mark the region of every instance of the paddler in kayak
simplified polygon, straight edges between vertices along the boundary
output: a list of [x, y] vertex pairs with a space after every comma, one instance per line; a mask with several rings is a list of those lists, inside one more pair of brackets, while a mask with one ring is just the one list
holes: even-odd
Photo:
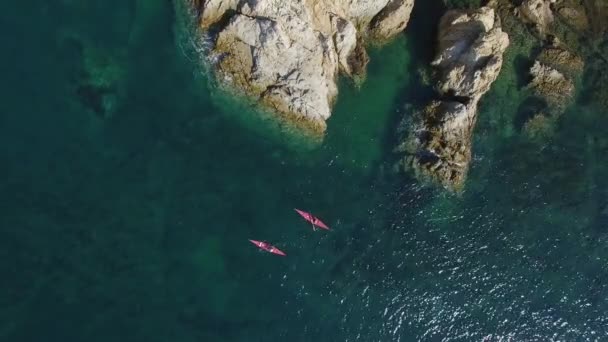
[[261, 250], [266, 251], [270, 253], [275, 254], [282, 256], [287, 256], [284, 252], [277, 248], [267, 242], [263, 241], [251, 240], [252, 239], [248, 240]]
[[314, 231], [318, 230], [317, 229], [316, 224], [318, 223], [318, 219], [315, 217], [311, 215], [312, 216], [310, 220], [310, 222], [312, 225], [313, 232]]
[[310, 213], [297, 209], [294, 210], [308, 222], [311, 223], [313, 230], [315, 230], [318, 228], [329, 230], [330, 228], [324, 223], [319, 219]]
[[317, 229], [315, 225], [312, 220], [308, 221], [311, 223], [313, 231], [316, 231]]

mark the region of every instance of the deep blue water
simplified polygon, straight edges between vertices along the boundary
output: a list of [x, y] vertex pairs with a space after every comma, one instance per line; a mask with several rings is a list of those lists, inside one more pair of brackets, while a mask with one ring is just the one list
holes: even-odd
[[[310, 147], [299, 138], [280, 133], [213, 87], [180, 29], [172, 2], [157, 0], [108, 0], [92, 4], [67, 0], [39, 3], [25, 2], [0, 4], [2, 99], [0, 103], [0, 273], [0, 341], [456, 341], [600, 341], [608, 339], [608, 134], [608, 111], [594, 103], [572, 105], [560, 119], [556, 132], [542, 143], [529, 141], [518, 126], [518, 106], [523, 96], [509, 65], [482, 102], [474, 143], [474, 160], [464, 194], [454, 195], [421, 184], [409, 176], [392, 174], [396, 122], [429, 97], [416, 72], [432, 54], [432, 47], [422, 48], [432, 36], [432, 20], [415, 19], [404, 36], [384, 48], [372, 50], [368, 79], [359, 90], [344, 79], [324, 143]], [[294, 206], [311, 210], [332, 225], [332, 232], [313, 231], [293, 213]], [[246, 241], [251, 238], [268, 240], [289, 253], [286, 258], [260, 253]]]

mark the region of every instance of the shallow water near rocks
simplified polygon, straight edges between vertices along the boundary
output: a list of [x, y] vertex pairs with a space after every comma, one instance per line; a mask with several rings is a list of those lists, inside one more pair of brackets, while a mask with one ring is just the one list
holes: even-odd
[[[607, 109], [574, 105], [562, 116], [554, 137], [542, 143], [530, 142], [515, 127], [519, 92], [508, 90], [512, 80], [505, 72], [482, 101], [474, 143], [474, 160], [464, 194], [452, 195], [423, 185], [408, 176], [397, 177], [391, 174], [395, 128], [400, 119], [428, 96], [416, 72], [429, 26], [414, 21], [404, 36], [371, 54], [368, 79], [358, 90], [346, 80], [341, 81], [340, 95], [323, 144], [304, 150], [266, 135], [257, 120], [236, 119], [197, 65], [176, 43], [175, 13], [170, 2], [109, 0], [94, 5], [65, 0], [39, 5], [27, 2], [0, 5], [4, 52], [1, 59], [3, 82], [0, 122], [1, 193], [0, 238], [0, 341], [420, 341], [536, 340], [599, 341], [608, 339], [608, 208]], [[314, 231], [293, 212], [294, 207], [311, 210], [329, 224], [333, 231]], [[269, 241], [289, 254], [284, 258], [258, 252], [247, 240], [251, 237]]]

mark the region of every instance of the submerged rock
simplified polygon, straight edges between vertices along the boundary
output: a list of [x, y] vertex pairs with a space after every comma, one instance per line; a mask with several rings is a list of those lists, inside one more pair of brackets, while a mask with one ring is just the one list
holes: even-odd
[[492, 8], [483, 7], [474, 11], [465, 11], [459, 10], [449, 11], [442, 17], [439, 28], [439, 53], [432, 63], [438, 70], [437, 90], [441, 96], [416, 115], [403, 144], [397, 150], [406, 154], [401, 164], [407, 169], [411, 169], [419, 178], [432, 180], [450, 189], [459, 190], [464, 183], [471, 158], [471, 136], [476, 120], [478, 101], [496, 79], [501, 69], [503, 54], [509, 44], [508, 35], [502, 31], [499, 21]]
[[408, 21], [413, 5], [413, 0], [260, 0], [256, 1], [236, 0], [186, 0], [197, 10], [199, 26], [208, 32], [215, 32], [211, 53], [215, 58], [214, 70], [218, 80], [229, 88], [240, 91], [293, 121], [299, 121], [319, 132], [325, 131], [325, 121], [330, 117], [332, 105], [338, 93], [336, 79], [340, 71], [351, 77], [355, 77], [364, 73], [368, 58], [362, 43], [368, 37], [379, 40], [389, 39], [404, 29]]
[[542, 50], [537, 58], [538, 61], [544, 64], [549, 65], [556, 69], [560, 72], [570, 76], [578, 76], [583, 70], [584, 66], [584, 62], [581, 57], [556, 44], [551, 46], [547, 46]]
[[[575, 88], [585, 84], [581, 80], [583, 72], [589, 73], [588, 63], [602, 58], [597, 49], [596, 37], [598, 30], [597, 20], [606, 22], [601, 9], [606, 0], [556, 0], [524, 0], [516, 3], [510, 0], [492, 0], [499, 12], [506, 29], [516, 42], [510, 56], [513, 73], [517, 72], [517, 83], [510, 86], [510, 91], [520, 92], [523, 105], [526, 101], [532, 100], [542, 104], [538, 111], [544, 113], [533, 116], [518, 110], [513, 112], [514, 124], [522, 129], [521, 133], [538, 140], [550, 136], [552, 129], [545, 129], [542, 134], [530, 134], [531, 131], [539, 132], [537, 128], [546, 124], [556, 126], [560, 117], [575, 97]], [[578, 100], [590, 97], [591, 91], [585, 89], [579, 93]], [[530, 29], [530, 25], [523, 24], [533, 24], [534, 29]], [[596, 90], [602, 86], [594, 86]]]
[[79, 103], [102, 120], [109, 119], [114, 115], [120, 104], [126, 96], [127, 88], [127, 50], [121, 47], [101, 49], [92, 44], [90, 39], [73, 32], [64, 32], [58, 39], [58, 44], [72, 48], [78, 57], [73, 60], [79, 60], [77, 76], [73, 78], [72, 88], [74, 95], [73, 99], [77, 99]]
[[522, 18], [526, 21], [534, 24], [540, 33], [543, 34], [547, 32], [554, 19], [553, 13], [550, 6], [556, 2], [556, 0], [524, 0], [519, 7], [519, 12]]
[[556, 40], [549, 46], [545, 46], [538, 55], [533, 65], [530, 69], [531, 80], [527, 87], [532, 91], [534, 95], [544, 100], [548, 106], [546, 110], [550, 113], [553, 118], [560, 116], [566, 107], [573, 99], [575, 88], [575, 79], [579, 77], [584, 67], [584, 62], [579, 56], [567, 50]]
[[562, 18], [576, 29], [582, 31], [589, 29], [589, 21], [583, 9], [582, 8], [564, 7], [557, 8], [557, 12]]
[[371, 37], [380, 41], [388, 39], [394, 36], [403, 30], [404, 30], [409, 20], [411, 12], [413, 8], [414, 2], [413, 0], [390, 0], [382, 10], [376, 15], [374, 17], [370, 24], [369, 28]]
[[[541, 39], [551, 36], [556, 36], [563, 41], [565, 45], [572, 49], [580, 47], [589, 43], [590, 37], [592, 41], [604, 34], [608, 27], [606, 23], [608, 19], [608, 2], [604, 0], [527, 0], [523, 0], [517, 9], [520, 18], [525, 22], [533, 24], [536, 27]], [[511, 0], [493, 0], [501, 2], [508, 2]]]
[[530, 139], [543, 141], [552, 136], [555, 129], [555, 119], [551, 116], [547, 115], [543, 113], [537, 113], [528, 120], [524, 125], [523, 130]]
[[542, 142], [550, 137], [553, 133], [558, 120], [574, 97], [575, 85], [575, 79], [579, 77], [584, 68], [584, 63], [581, 57], [565, 49], [556, 38], [551, 44], [542, 48], [530, 70], [531, 79], [527, 87], [532, 91], [533, 98], [541, 99], [543, 113], [539, 113], [528, 118], [523, 127], [523, 131], [530, 139]]
[[541, 63], [536, 61], [530, 70], [530, 72], [533, 78], [529, 85], [530, 88], [539, 96], [547, 100], [549, 105], [559, 108], [564, 108], [573, 96], [574, 88], [573, 82], [557, 70]]
[[[572, 49], [580, 47], [581, 43], [586, 44], [585, 40], [589, 37], [601, 35], [606, 29], [606, 19], [608, 19], [608, 3], [604, 0], [587, 0], [583, 1], [577, 0], [523, 0], [516, 10], [523, 22], [533, 24], [539, 34], [538, 38], [543, 39], [548, 37], [555, 36], [564, 41], [565, 45]], [[508, 2], [511, 0], [495, 0], [493, 1]], [[582, 36], [587, 36], [587, 38], [581, 40]]]

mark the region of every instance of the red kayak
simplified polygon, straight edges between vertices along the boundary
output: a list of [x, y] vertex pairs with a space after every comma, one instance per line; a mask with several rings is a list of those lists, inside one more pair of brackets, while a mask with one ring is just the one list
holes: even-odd
[[323, 229], [330, 230], [330, 228], [324, 223], [321, 220], [309, 213], [298, 209], [294, 209], [297, 213], [301, 215], [304, 219], [312, 224], [312, 225]]
[[286, 254], [282, 251], [266, 242], [253, 240], [248, 240], [259, 248], [270, 253], [275, 254], [282, 256], [286, 256]]

